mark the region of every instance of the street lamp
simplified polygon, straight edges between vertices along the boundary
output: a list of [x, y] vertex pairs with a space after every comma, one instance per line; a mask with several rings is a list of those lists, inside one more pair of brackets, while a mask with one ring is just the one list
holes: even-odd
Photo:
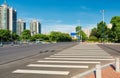
[[102, 43], [104, 40], [104, 12], [105, 12], [103, 8], [102, 13], [102, 23], [103, 21], [102, 28]]

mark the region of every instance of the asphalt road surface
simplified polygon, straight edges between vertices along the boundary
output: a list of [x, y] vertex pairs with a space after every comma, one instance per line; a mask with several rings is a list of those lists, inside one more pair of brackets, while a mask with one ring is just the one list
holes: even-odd
[[[114, 50], [115, 52], [111, 51], [112, 49], [111, 49], [107, 47], [108, 45], [104, 45], [88, 44], [81, 44], [75, 45], [78, 43], [58, 43], [56, 44], [50, 44], [38, 45], [22, 46], [14, 47], [0, 48], [0, 64], [1, 62], [0, 69], [0, 78], [71, 78], [79, 74], [83, 74], [85, 72], [94, 68], [95, 68], [95, 65], [98, 64], [104, 65], [109, 63], [114, 62], [114, 58], [118, 56], [119, 52], [117, 52], [116, 51], [115, 47]], [[109, 45], [111, 48], [115, 46], [113, 46]], [[115, 45], [118, 46], [120, 45]], [[114, 54], [113, 56], [111, 55]]]
[[118, 43], [114, 44], [98, 44], [98, 46], [102, 48], [104, 50], [111, 55], [116, 58], [116, 57], [120, 58], [120, 43], [116, 44]]
[[65, 42], [67, 43], [63, 43], [49, 44], [35, 44], [37, 45], [33, 44], [35, 45], [30, 45], [16, 46], [9, 46], [1, 48], [0, 49], [0, 65], [6, 64], [12, 62], [23, 59], [29, 57], [34, 56], [41, 53], [50, 52], [57, 52], [69, 47], [73, 46], [78, 43], [69, 43]]

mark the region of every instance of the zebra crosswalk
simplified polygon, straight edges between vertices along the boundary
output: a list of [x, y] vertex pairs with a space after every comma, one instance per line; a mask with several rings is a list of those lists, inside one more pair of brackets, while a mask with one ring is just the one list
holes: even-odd
[[[35, 75], [37, 74], [36, 78], [38, 77], [38, 78], [50, 78], [51, 74], [53, 78], [63, 78], [62, 76], [66, 76], [64, 78], [68, 78], [72, 77], [72, 76], [82, 72], [84, 72], [90, 69], [93, 69], [90, 67], [95, 67], [96, 64], [105, 63], [105, 64], [111, 62], [115, 61], [114, 60], [114, 59], [111, 55], [107, 53], [96, 45], [79, 45], [75, 46], [71, 48], [65, 50], [45, 58], [38, 60], [34, 63], [33, 63], [26, 65], [24, 69], [23, 68], [19, 69], [19, 68], [11, 72], [14, 74], [27, 74], [36, 76]], [[97, 50], [100, 50], [98, 53]], [[55, 76], [58, 75], [60, 76]], [[88, 49], [89, 47], [89, 51]], [[37, 76], [39, 75], [39, 77]], [[25, 78], [27, 78], [26, 76]], [[93, 48], [94, 47], [96, 48]]]

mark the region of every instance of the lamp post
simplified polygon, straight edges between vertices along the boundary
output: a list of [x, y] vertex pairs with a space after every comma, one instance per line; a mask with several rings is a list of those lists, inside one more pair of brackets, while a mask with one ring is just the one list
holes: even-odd
[[102, 43], [104, 40], [104, 8], [102, 11], [102, 22], [103, 20], [102, 29]]

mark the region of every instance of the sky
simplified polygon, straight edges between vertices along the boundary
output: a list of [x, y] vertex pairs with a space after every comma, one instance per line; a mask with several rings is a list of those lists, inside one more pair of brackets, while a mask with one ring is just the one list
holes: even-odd
[[[79, 25], [82, 26], [82, 29], [90, 29], [94, 27], [96, 27], [97, 23], [100, 23], [98, 22], [102, 21], [102, 14], [101, 10], [105, 9], [105, 21], [108, 25], [109, 24], [112, 17], [115, 16], [120, 16], [120, 0], [7, 0], [7, 4], [11, 7], [12, 7], [17, 10], [17, 16], [18, 20], [20, 18], [27, 22], [27, 29], [29, 29], [29, 22], [34, 19], [40, 21], [42, 28], [42, 33], [49, 33], [51, 31], [57, 31], [64, 32], [68, 33], [73, 32], [75, 31], [75, 27]], [[5, 0], [0, 0], [0, 4], [2, 4], [4, 1]]]

